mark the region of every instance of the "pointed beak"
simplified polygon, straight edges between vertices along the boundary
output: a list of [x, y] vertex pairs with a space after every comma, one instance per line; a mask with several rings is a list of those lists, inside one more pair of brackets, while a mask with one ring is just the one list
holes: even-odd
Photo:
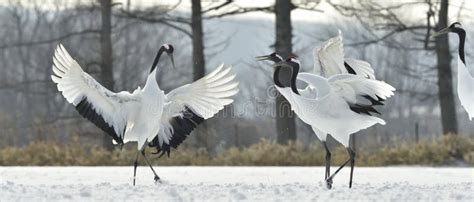
[[446, 34], [450, 32], [450, 28], [448, 27], [445, 28], [437, 32], [434, 33], [429, 37], [433, 38], [441, 35]]
[[172, 64], [172, 68], [175, 69], [176, 69], [174, 58], [173, 53], [170, 53], [169, 56]]
[[255, 57], [257, 61], [262, 61], [271, 59], [270, 58], [270, 56], [269, 55], [265, 55], [263, 56], [259, 56]]

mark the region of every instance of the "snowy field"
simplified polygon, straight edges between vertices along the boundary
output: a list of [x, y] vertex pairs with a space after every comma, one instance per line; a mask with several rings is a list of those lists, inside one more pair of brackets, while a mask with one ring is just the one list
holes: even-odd
[[303, 199], [304, 201], [333, 199], [338, 200], [394, 200], [399, 201], [412, 200], [451, 200], [474, 201], [474, 168], [439, 168], [417, 167], [355, 168], [353, 189], [348, 189], [349, 169], [345, 169], [334, 179], [333, 190], [327, 190], [323, 182], [324, 168], [320, 167], [156, 167], [158, 174], [164, 181], [160, 184], [154, 184], [152, 174], [148, 167], [139, 167], [137, 173], [137, 186], [133, 187], [132, 182], [133, 166], [128, 167], [0, 167], [0, 201], [82, 201], [86, 200], [127, 201], [161, 201], [165, 200], [180, 201], [233, 201], [237, 200], [258, 201], [270, 200], [275, 201], [283, 201]]

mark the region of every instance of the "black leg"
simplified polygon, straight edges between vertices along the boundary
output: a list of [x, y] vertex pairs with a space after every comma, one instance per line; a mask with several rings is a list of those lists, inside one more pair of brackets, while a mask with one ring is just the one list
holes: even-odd
[[322, 141], [322, 145], [323, 144], [326, 151], [326, 164], [325, 179], [327, 179], [329, 177], [330, 173], [330, 166], [331, 154], [327, 145], [326, 141]]
[[355, 155], [356, 155], [354, 151], [349, 146], [347, 149], [349, 153], [350, 157], [351, 169], [350, 173], [350, 177], [349, 188], [353, 187], [352, 186], [353, 173], [355, 161]]
[[350, 159], [349, 159], [341, 165], [333, 174], [326, 179], [327, 187], [330, 189], [332, 186], [332, 180], [337, 173], [346, 165], [349, 163]]
[[137, 152], [136, 158], [134, 162], [134, 169], [133, 182], [133, 186], [135, 186], [136, 176], [136, 172], [138, 164], [138, 162], [139, 152]]
[[161, 179], [159, 177], [152, 166], [145, 154], [145, 149], [143, 149], [141, 153], [142, 153], [143, 157], [144, 157], [147, 164], [148, 164], [155, 176], [154, 178], [155, 182], [157, 182]]

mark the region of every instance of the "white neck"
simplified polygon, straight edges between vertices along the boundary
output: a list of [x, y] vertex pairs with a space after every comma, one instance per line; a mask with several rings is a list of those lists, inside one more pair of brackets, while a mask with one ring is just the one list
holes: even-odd
[[156, 78], [157, 71], [155, 67], [155, 70], [154, 70], [148, 75], [146, 83], [144, 87], [144, 89], [149, 88], [152, 86], [154, 86], [158, 88], [159, 89], [160, 89], [157, 81]]

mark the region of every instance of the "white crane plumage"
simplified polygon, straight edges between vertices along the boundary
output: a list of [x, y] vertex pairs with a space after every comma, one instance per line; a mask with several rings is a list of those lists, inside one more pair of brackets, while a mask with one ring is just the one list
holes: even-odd
[[[355, 153], [351, 146], [349, 141], [352, 134], [377, 124], [386, 125], [384, 120], [374, 116], [372, 113], [378, 113], [366, 97], [369, 97], [374, 100], [381, 99], [386, 99], [394, 95], [395, 88], [384, 82], [351, 74], [337, 74], [327, 78], [317, 75], [309, 73], [299, 73], [296, 78], [315, 89], [308, 93], [300, 94], [292, 92], [289, 88], [283, 88], [277, 87], [282, 94], [289, 101], [298, 117], [306, 123], [312, 126], [313, 130], [321, 141], [325, 142], [328, 134], [347, 148], [350, 158], [336, 172], [326, 178], [329, 189], [332, 185], [332, 179], [346, 164], [350, 162], [351, 168], [349, 187], [352, 187], [352, 179], [355, 160]], [[294, 58], [290, 59], [276, 65], [286, 65], [290, 66], [294, 69], [299, 69], [300, 64], [298, 60]]]
[[338, 35], [326, 41], [320, 46], [313, 49], [313, 55], [314, 65], [313, 72], [318, 75], [328, 78], [333, 75], [346, 73], [359, 75], [365, 77], [372, 79], [376, 79], [375, 78], [374, 70], [368, 62], [351, 58], [345, 58], [344, 50], [343, 45], [343, 37], [341, 32], [339, 29]]
[[461, 104], [468, 114], [469, 120], [473, 120], [471, 119], [474, 118], [474, 77], [470, 73], [466, 66], [464, 49], [465, 43], [465, 39], [466, 33], [462, 26], [459, 22], [455, 22], [448, 27], [441, 30], [433, 34], [432, 37], [434, 37], [451, 32], [457, 34], [459, 38], [458, 56], [457, 81], [457, 91], [459, 99]]
[[[349, 185], [352, 186], [352, 173], [355, 154], [349, 146], [349, 139], [350, 135], [358, 131], [369, 127], [377, 123], [386, 124], [382, 119], [372, 116], [372, 113], [380, 114], [372, 107], [375, 105], [383, 105], [383, 101], [387, 98], [393, 95], [394, 88], [384, 82], [376, 81], [374, 71], [368, 62], [352, 59], [344, 58], [342, 39], [340, 31], [339, 35], [324, 42], [321, 47], [314, 49], [314, 59], [315, 63], [313, 72], [321, 74], [321, 76], [308, 73], [298, 73], [300, 66], [299, 61], [294, 58], [288, 58], [287, 61], [283, 61], [282, 57], [275, 53], [265, 56], [260, 56], [256, 59], [263, 60], [270, 60], [275, 62], [274, 81], [276, 87], [281, 94], [290, 102], [292, 109], [298, 116], [304, 122], [312, 126], [314, 132], [322, 142], [326, 150], [326, 167], [325, 178], [328, 182], [328, 187], [331, 187], [333, 176], [346, 164], [351, 160], [351, 179]], [[350, 159], [345, 163], [330, 177], [330, 164], [331, 154], [326, 143], [327, 134], [331, 134], [335, 139], [348, 148]], [[290, 67], [293, 72], [291, 76], [287, 75], [286, 82], [279, 81], [282, 77], [279, 73], [282, 66]], [[309, 84], [305, 89], [298, 89], [296, 86], [296, 79]], [[350, 127], [342, 127], [336, 125], [346, 122], [354, 124]], [[329, 97], [324, 99], [327, 106], [323, 107], [325, 103], [320, 101], [322, 95]], [[343, 98], [345, 102], [337, 99], [333, 100], [333, 98]], [[308, 103], [308, 99], [314, 101]], [[319, 62], [320, 67], [316, 66]], [[340, 110], [332, 111], [339, 108]]]
[[79, 113], [104, 131], [113, 138], [114, 143], [123, 144], [127, 142], [138, 142], [138, 151], [134, 166], [134, 175], [133, 182], [135, 186], [135, 180], [138, 157], [140, 152], [155, 175], [155, 182], [160, 179], [149, 162], [145, 154], [145, 147], [154, 147], [163, 155], [170, 152], [171, 147], [176, 148], [199, 123], [211, 117], [233, 101], [231, 97], [238, 92], [238, 83], [234, 81], [235, 76], [231, 71], [231, 67], [226, 68], [222, 65], [204, 77], [192, 83], [177, 88], [166, 94], [159, 88], [157, 80], [157, 65], [159, 58], [163, 52], [168, 53], [174, 67], [174, 61], [172, 55], [174, 48], [168, 44], [163, 45], [159, 50], [147, 79], [146, 83], [143, 89], [139, 87], [131, 93], [123, 91], [115, 93], [102, 86], [93, 78], [82, 69], [60, 43], [56, 48], [53, 60], [53, 73], [51, 77], [59, 90], [69, 103], [73, 104]]

